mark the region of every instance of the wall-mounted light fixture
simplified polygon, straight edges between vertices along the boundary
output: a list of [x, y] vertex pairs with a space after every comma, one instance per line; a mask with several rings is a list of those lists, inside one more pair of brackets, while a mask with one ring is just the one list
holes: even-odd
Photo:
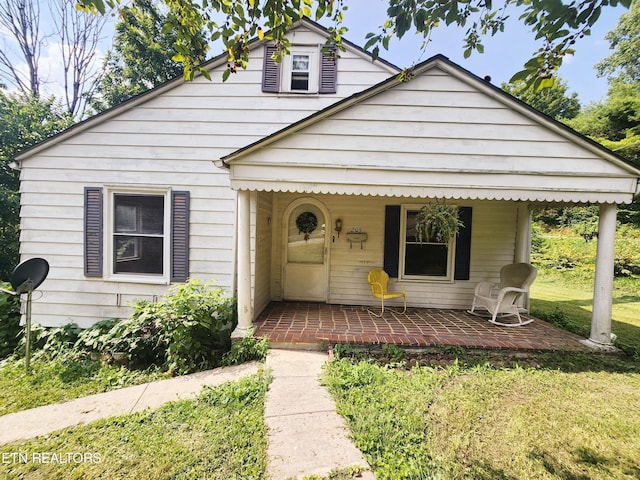
[[336, 231], [338, 235], [338, 239], [340, 237], [340, 233], [342, 229], [342, 220], [340, 219], [336, 219], [335, 224], [335, 231]]

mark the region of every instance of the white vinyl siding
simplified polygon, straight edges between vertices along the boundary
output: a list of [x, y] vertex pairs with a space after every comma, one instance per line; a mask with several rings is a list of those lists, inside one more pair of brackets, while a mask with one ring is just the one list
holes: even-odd
[[273, 194], [269, 192], [260, 192], [256, 194], [255, 218], [255, 228], [256, 234], [251, 236], [254, 241], [252, 251], [255, 253], [252, 259], [255, 266], [253, 270], [255, 272], [254, 289], [254, 313], [258, 315], [271, 300], [271, 262], [273, 246], [272, 242], [273, 230]]
[[[329, 254], [330, 262], [328, 303], [352, 305], [372, 304], [372, 299], [366, 275], [370, 269], [383, 266], [384, 246], [385, 206], [392, 203], [401, 204], [403, 199], [379, 197], [332, 195], [312, 195], [329, 209], [331, 219], [328, 224], [333, 225], [338, 217], [343, 221], [343, 229], [339, 238], [331, 227]], [[466, 201], [457, 203], [461, 207], [473, 207], [473, 225], [471, 243], [471, 259], [469, 280], [457, 280], [450, 282], [401, 281], [406, 291], [408, 304], [417, 307], [448, 308], [466, 309], [470, 307], [475, 285], [480, 280], [498, 281], [500, 267], [514, 261], [516, 225], [518, 202]], [[282, 289], [280, 273], [282, 256], [280, 247], [282, 243], [281, 224], [284, 213], [289, 204], [299, 198], [299, 193], [274, 193], [274, 223], [272, 227], [275, 247], [271, 265], [272, 288], [272, 299], [279, 300]], [[369, 238], [361, 245], [357, 243], [350, 245], [346, 233], [358, 226]]]
[[519, 108], [483, 82], [469, 78], [443, 62], [435, 61], [433, 67], [406, 83], [392, 84], [378, 93], [353, 104], [343, 103], [344, 108], [288, 131], [252, 151], [242, 152], [227, 159], [232, 164], [233, 188], [274, 189], [281, 191], [419, 197], [572, 202], [628, 202], [636, 188], [636, 176], [621, 162], [607, 161], [603, 152], [558, 125], [553, 125], [523, 107]]
[[[83, 204], [85, 187], [116, 185], [132, 189], [159, 188], [188, 191], [190, 195], [189, 275], [204, 281], [213, 280], [232, 295], [234, 291], [235, 219], [235, 192], [230, 189], [229, 172], [213, 166], [212, 161], [257, 140], [341, 99], [387, 78], [393, 72], [389, 67], [374, 63], [353, 48], [341, 53], [339, 87], [336, 93], [317, 96], [284, 95], [278, 96], [264, 94], [261, 90], [263, 50], [261, 46], [252, 51], [247, 71], [240, 71], [222, 83], [222, 73], [226, 63], [211, 71], [211, 82], [201, 77], [186, 83], [178, 82], [157, 94], [153, 93], [136, 106], [125, 106], [86, 122], [51, 142], [44, 150], [31, 153], [22, 160], [21, 185], [21, 254], [23, 258], [39, 256], [47, 259], [51, 266], [48, 278], [39, 289], [43, 297], [33, 303], [33, 321], [45, 325], [62, 325], [73, 321], [86, 327], [102, 319], [127, 316], [130, 311], [128, 303], [137, 298], [154, 299], [166, 292], [168, 285], [112, 281], [84, 276]], [[314, 29], [304, 26], [291, 37], [293, 42], [321, 44], [326, 39]]]

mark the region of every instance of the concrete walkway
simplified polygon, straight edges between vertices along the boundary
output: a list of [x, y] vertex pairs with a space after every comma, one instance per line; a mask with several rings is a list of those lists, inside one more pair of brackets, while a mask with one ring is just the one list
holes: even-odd
[[[268, 457], [267, 479], [276, 480], [300, 478], [314, 474], [325, 475], [334, 469], [341, 469], [358, 465], [365, 469], [369, 468], [362, 454], [348, 438], [348, 432], [341, 418], [335, 411], [335, 405], [325, 388], [320, 385], [318, 377], [328, 356], [322, 353], [285, 350], [270, 350], [266, 362], [273, 380], [268, 392], [265, 407], [265, 419], [268, 429]], [[112, 416], [137, 412], [150, 408], [156, 408], [167, 402], [196, 397], [205, 385], [215, 386], [257, 372], [260, 364], [253, 362], [234, 367], [227, 367], [121, 389], [85, 397], [63, 403], [44, 406], [11, 414], [0, 416], [0, 445], [14, 441], [33, 438], [58, 430]], [[366, 470], [360, 478], [374, 479], [374, 474]]]
[[259, 363], [252, 362], [233, 367], [227, 367], [124, 388], [104, 393], [92, 395], [62, 403], [43, 406], [6, 415], [0, 416], [0, 444], [32, 438], [65, 428], [113, 416], [138, 412], [150, 408], [156, 408], [167, 402], [192, 398], [198, 395], [205, 385], [218, 385], [258, 371]]
[[342, 469], [352, 466], [359, 466], [366, 470], [360, 478], [367, 479], [375, 478], [362, 454], [348, 438], [348, 431], [341, 417], [335, 412], [335, 404], [325, 388], [321, 386], [318, 379], [323, 365], [327, 360], [327, 354], [317, 352], [282, 350], [270, 350], [265, 364], [271, 371], [272, 381], [267, 396], [265, 408], [265, 421], [268, 428], [268, 459], [267, 477], [274, 480], [280, 480], [290, 478], [300, 478], [314, 474], [325, 475], [334, 469]]

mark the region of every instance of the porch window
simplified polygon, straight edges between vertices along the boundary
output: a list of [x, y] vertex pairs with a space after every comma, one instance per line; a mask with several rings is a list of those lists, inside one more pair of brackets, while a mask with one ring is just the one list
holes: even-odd
[[402, 236], [401, 241], [401, 277], [406, 278], [448, 280], [452, 279], [453, 263], [453, 253], [455, 249], [455, 238], [446, 243], [432, 242], [419, 242], [415, 230], [415, 220], [420, 208], [404, 207], [403, 212], [401, 232]]
[[383, 268], [392, 278], [402, 277], [408, 279], [441, 281], [446, 280], [469, 280], [470, 276], [472, 227], [472, 207], [460, 206], [458, 212], [459, 218], [463, 225], [460, 229], [456, 238], [447, 244], [427, 243], [419, 244], [415, 237], [415, 216], [419, 210], [419, 206], [413, 205], [385, 205], [384, 249]]

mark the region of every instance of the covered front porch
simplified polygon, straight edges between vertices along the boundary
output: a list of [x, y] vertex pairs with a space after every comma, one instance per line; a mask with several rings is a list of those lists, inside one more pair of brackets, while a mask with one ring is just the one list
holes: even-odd
[[[430, 347], [461, 347], [467, 349], [496, 349], [514, 351], [590, 351], [581, 341], [581, 337], [538, 319], [523, 327], [504, 327], [491, 324], [482, 317], [470, 314], [463, 310], [420, 308], [408, 308], [404, 315], [387, 309], [382, 319], [368, 312], [368, 306], [340, 305], [310, 302], [284, 302], [270, 302], [255, 323], [255, 337], [268, 338], [272, 347], [317, 349], [340, 343], [356, 345], [374, 345], [391, 344], [403, 347], [425, 348]], [[532, 318], [529, 314], [522, 317]]]
[[[567, 333], [537, 321], [523, 328], [496, 327], [463, 312], [472, 304], [475, 285], [482, 281], [498, 283], [501, 266], [530, 261], [532, 208], [547, 205], [599, 205], [600, 213], [591, 331], [587, 342], [595, 348], [610, 349], [614, 253], [617, 205], [631, 202], [640, 191], [640, 171], [613, 153], [535, 111], [489, 83], [439, 56], [414, 68], [411, 82], [401, 82], [395, 77], [333, 105], [217, 161], [218, 166], [229, 169], [231, 188], [237, 190], [236, 272], [239, 321], [234, 336], [241, 337], [255, 327], [276, 341], [308, 341], [386, 343], [406, 342], [410, 344], [464, 346], [478, 348], [505, 348], [560, 349], [558, 345], [550, 347], [553, 338], [566, 338]], [[430, 249], [417, 251], [414, 215], [424, 203], [437, 201], [457, 205], [462, 226], [457, 236]], [[338, 307], [372, 302], [366, 272], [380, 267], [405, 287], [410, 310], [406, 316], [390, 315], [380, 321], [369, 315], [365, 307]], [[318, 242], [316, 255], [297, 263], [294, 246]], [[320, 303], [272, 303], [286, 300], [315, 301]], [[312, 215], [312, 226], [298, 221]]]

